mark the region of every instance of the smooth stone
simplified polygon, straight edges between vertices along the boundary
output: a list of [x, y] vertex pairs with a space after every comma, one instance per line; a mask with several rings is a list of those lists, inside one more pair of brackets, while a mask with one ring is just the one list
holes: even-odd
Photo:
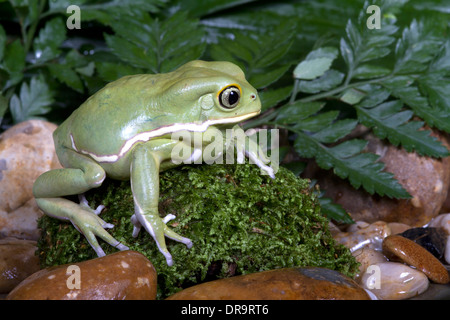
[[442, 228], [447, 234], [446, 249], [445, 247], [444, 257], [447, 264], [450, 264], [450, 213], [444, 213], [432, 219], [428, 225], [430, 227]]
[[335, 240], [349, 248], [351, 252], [355, 251], [364, 247], [381, 250], [382, 244], [384, 238], [391, 234], [391, 231], [387, 223], [383, 221], [378, 221], [371, 224], [364, 222], [357, 222], [348, 229], [352, 232], [343, 232], [332, 235]]
[[392, 262], [385, 262], [375, 264], [362, 275], [361, 280], [361, 284], [365, 289], [369, 290], [382, 300], [397, 300], [408, 299], [418, 295], [426, 291], [429, 285], [428, 277], [425, 274], [402, 263]]
[[447, 284], [450, 280], [449, 273], [441, 262], [424, 248], [417, 244], [413, 241], [398, 235], [392, 235], [385, 238], [383, 242], [383, 250], [388, 256], [392, 255], [397, 257], [407, 264], [412, 266], [426, 274], [430, 280], [436, 283]]
[[414, 228], [407, 230], [400, 234], [400, 235], [413, 241], [423, 247], [436, 257], [437, 259], [441, 259], [443, 256], [446, 248], [447, 238], [447, 233], [441, 228], [427, 227], [425, 228]]
[[359, 268], [359, 272], [355, 275], [354, 279], [359, 283], [362, 275], [363, 275], [368, 267], [375, 264], [386, 262], [388, 261], [386, 257], [380, 251], [369, 248], [361, 248], [351, 253], [360, 264]]
[[393, 222], [391, 222], [387, 224], [391, 230], [391, 234], [398, 234], [403, 232], [409, 229], [411, 229], [411, 226], [408, 225], [403, 223]]
[[29, 276], [39, 270], [39, 260], [35, 253], [37, 249], [37, 245], [35, 241], [27, 240], [23, 240], [12, 238], [7, 238], [3, 239], [0, 239], [0, 293], [4, 294], [8, 293], [22, 281]]
[[193, 286], [176, 293], [167, 298], [169, 300], [325, 300], [370, 300], [369, 295], [353, 280], [336, 271], [328, 269], [315, 267], [299, 267], [297, 268], [285, 268], [232, 277], [208, 282]]
[[155, 268], [145, 256], [135, 251], [122, 251], [106, 256], [70, 265], [66, 265], [49, 268], [38, 271], [23, 281], [7, 296], [7, 300], [155, 300], [157, 290], [157, 276]]
[[[420, 227], [428, 223], [431, 219], [439, 214], [442, 207], [447, 198], [447, 192], [450, 186], [450, 157], [439, 159], [422, 156], [414, 152], [410, 152], [383, 141], [371, 134], [359, 134], [360, 137], [367, 140], [368, 144], [365, 150], [380, 155], [379, 161], [385, 164], [384, 171], [393, 173], [398, 181], [409, 193], [413, 197], [409, 199], [392, 199], [388, 197], [381, 197], [377, 194], [371, 195], [362, 188], [356, 189], [346, 180], [338, 178], [331, 170], [322, 170], [314, 162], [310, 162], [303, 175], [305, 177], [317, 180], [321, 188], [325, 191], [325, 195], [341, 206], [349, 213], [355, 221], [362, 220], [371, 223], [376, 221], [397, 222], [406, 224], [412, 227]], [[431, 135], [437, 138], [450, 150], [450, 140], [438, 131], [433, 131]], [[358, 126], [355, 130], [355, 135], [359, 129], [363, 133], [364, 128]]]
[[0, 195], [0, 239], [10, 236], [30, 240], [38, 240], [39, 234], [36, 221], [42, 214], [35, 204], [32, 192], [33, 183], [39, 175], [49, 170], [61, 167], [55, 152], [52, 133], [58, 127], [54, 124], [40, 120], [29, 120], [18, 124], [8, 129], [0, 135]]

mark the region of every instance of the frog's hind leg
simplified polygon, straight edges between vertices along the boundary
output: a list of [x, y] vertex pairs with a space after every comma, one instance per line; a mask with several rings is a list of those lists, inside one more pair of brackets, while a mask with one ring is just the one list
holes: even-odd
[[70, 195], [82, 194], [93, 188], [99, 187], [105, 178], [106, 174], [102, 167], [88, 157], [81, 155], [70, 149], [66, 149], [59, 153], [61, 161], [67, 168], [51, 170], [42, 174], [35, 182], [33, 188], [33, 192], [37, 203], [40, 209], [50, 216], [58, 219], [71, 221], [74, 226], [85, 236], [99, 257], [105, 255], [96, 238], [99, 237], [111, 245], [121, 250], [129, 249], [111, 236], [105, 229], [113, 226], [105, 222], [98, 215], [98, 211], [92, 209], [82, 200], [80, 205], [62, 197]]

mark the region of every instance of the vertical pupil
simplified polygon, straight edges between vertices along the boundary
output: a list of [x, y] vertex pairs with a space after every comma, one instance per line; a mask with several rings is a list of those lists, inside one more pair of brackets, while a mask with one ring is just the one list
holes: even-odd
[[231, 89], [231, 93], [230, 91], [228, 98], [228, 101], [230, 105], [234, 105], [239, 99], [239, 96], [236, 91], [232, 90]]

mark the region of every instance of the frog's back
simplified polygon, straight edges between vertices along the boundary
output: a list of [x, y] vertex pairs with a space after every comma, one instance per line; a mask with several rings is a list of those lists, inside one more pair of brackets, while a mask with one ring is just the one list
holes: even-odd
[[69, 147], [74, 147], [78, 150], [84, 150], [100, 154], [115, 154], [125, 142], [141, 131], [150, 131], [159, 127], [166, 117], [170, 124], [170, 114], [161, 107], [160, 89], [167, 85], [167, 78], [157, 74], [153, 75], [143, 74], [127, 76], [110, 83], [86, 100], [58, 129], [55, 133], [56, 138], [62, 139], [61, 143]]

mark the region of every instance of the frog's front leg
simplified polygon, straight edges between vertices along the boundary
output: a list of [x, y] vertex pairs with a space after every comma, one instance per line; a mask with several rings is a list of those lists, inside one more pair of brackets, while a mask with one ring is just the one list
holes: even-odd
[[133, 236], [137, 236], [142, 225], [154, 239], [160, 251], [165, 257], [168, 265], [171, 266], [173, 263], [172, 257], [166, 246], [165, 240], [165, 236], [182, 243], [186, 244], [189, 249], [192, 245], [192, 241], [179, 235], [170, 229], [166, 224], [170, 220], [174, 218], [172, 214], [163, 219], [159, 215], [158, 209], [159, 195], [159, 172], [161, 162], [169, 160], [171, 156], [171, 152], [174, 146], [180, 142], [167, 139], [161, 139], [147, 142], [136, 146], [132, 153], [131, 172], [131, 184], [135, 207], [135, 213], [132, 217], [132, 221], [134, 225]]
[[266, 164], [270, 162], [261, 148], [256, 141], [245, 134], [243, 130], [239, 125], [235, 125], [232, 130], [234, 131], [232, 136], [234, 145], [237, 151], [237, 163], [243, 163], [244, 158], [244, 154], [273, 179], [275, 178], [274, 169]]

